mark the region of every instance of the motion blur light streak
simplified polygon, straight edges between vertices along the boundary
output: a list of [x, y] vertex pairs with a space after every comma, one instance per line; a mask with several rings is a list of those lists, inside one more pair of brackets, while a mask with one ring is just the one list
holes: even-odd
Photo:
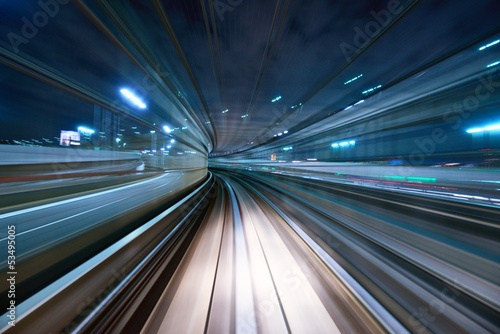
[[120, 90], [121, 93], [135, 105], [141, 109], [145, 109], [147, 107], [142, 100], [129, 90], [125, 88], [124, 88]]
[[499, 0], [456, 1], [388, 0], [327, 1], [237, 0], [70, 1], [45, 0], [4, 2], [0, 15], [0, 160], [0, 250], [0, 270], [7, 279], [0, 280], [0, 333], [471, 333], [500, 333], [500, 125]]

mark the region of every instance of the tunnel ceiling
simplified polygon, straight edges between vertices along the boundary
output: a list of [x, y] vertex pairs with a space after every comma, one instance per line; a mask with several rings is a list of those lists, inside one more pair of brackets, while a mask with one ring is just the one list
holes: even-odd
[[[3, 122], [8, 125], [23, 111], [25, 117], [40, 119], [48, 108], [56, 109], [52, 122], [64, 128], [64, 120], [91, 114], [88, 103], [98, 103], [160, 131], [165, 124], [174, 129], [191, 129], [191, 135], [215, 155], [236, 152], [286, 138], [312, 122], [320, 122], [328, 116], [341, 112], [361, 100], [376, 96], [383, 99], [385, 90], [419, 71], [499, 32], [500, 24], [497, 17], [500, 7], [498, 1], [376, 1], [370, 0], [348, 1], [233, 0], [197, 1], [174, 0], [164, 1], [48, 1], [30, 4], [13, 2], [2, 5], [1, 22], [2, 35], [0, 59], [4, 69], [0, 77], [7, 96], [28, 96], [7, 111], [8, 103], [4, 103]], [[147, 110], [136, 110], [122, 100], [118, 92], [121, 87], [128, 87], [142, 97], [148, 106]], [[25, 73], [29, 78], [13, 76], [15, 71]], [[67, 99], [61, 92], [70, 92], [72, 97]], [[48, 83], [56, 89], [42, 89]]]

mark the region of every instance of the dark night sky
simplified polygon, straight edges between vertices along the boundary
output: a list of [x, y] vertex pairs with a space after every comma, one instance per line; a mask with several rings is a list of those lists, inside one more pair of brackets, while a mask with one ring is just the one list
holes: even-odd
[[[328, 109], [339, 110], [363, 97], [360, 92], [375, 85], [395, 82], [414, 69], [451, 54], [466, 44], [500, 32], [500, 3], [494, 0], [462, 1], [428, 1], [421, 4], [417, 1], [330, 1], [324, 0], [302, 1], [241, 1], [240, 5], [214, 8], [213, 19], [207, 7], [205, 13], [200, 1], [160, 1], [178, 44], [195, 80], [194, 84], [152, 1], [101, 2], [85, 1], [86, 9], [71, 2], [59, 8], [16, 53], [9, 38], [13, 34], [23, 36], [23, 17], [31, 22], [41, 9], [36, 1], [2, 2], [0, 14], [0, 85], [0, 139], [22, 139], [58, 136], [60, 129], [70, 130], [79, 125], [92, 125], [93, 98], [131, 115], [126, 125], [152, 123], [182, 126], [187, 122], [181, 109], [186, 108], [197, 122], [211, 133], [214, 125], [217, 133], [217, 151], [237, 149], [249, 141], [265, 140], [280, 127], [275, 125], [276, 120], [294, 105], [304, 103], [300, 116], [287, 125], [299, 127], [299, 123]], [[348, 62], [340, 46], [348, 44], [355, 47], [356, 29], [367, 29], [369, 22], [374, 22], [373, 12], [387, 11], [388, 7], [412, 9], [352, 64]], [[120, 96], [119, 89], [125, 86], [135, 89], [145, 100], [149, 109], [142, 111], [133, 107]], [[46, 82], [13, 68], [12, 62], [31, 68], [42, 69], [45, 77], [59, 82], [59, 86]], [[342, 83], [360, 73], [365, 75], [358, 83], [346, 88]], [[279, 95], [283, 96], [279, 103], [272, 104], [270, 100]], [[152, 84], [149, 75], [161, 83], [159, 87]], [[62, 90], [61, 82], [72, 91]], [[248, 113], [250, 117], [245, 121], [241, 116]], [[220, 114], [223, 109], [229, 109], [228, 114]], [[213, 122], [208, 126], [209, 114]], [[202, 95], [197, 95], [196, 84]]]

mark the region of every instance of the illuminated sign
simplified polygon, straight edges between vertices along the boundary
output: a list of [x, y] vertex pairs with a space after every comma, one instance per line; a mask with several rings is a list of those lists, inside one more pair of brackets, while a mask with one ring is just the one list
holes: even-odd
[[79, 146], [80, 144], [80, 133], [75, 131], [70, 131], [62, 130], [60, 134], [60, 145], [63, 146]]

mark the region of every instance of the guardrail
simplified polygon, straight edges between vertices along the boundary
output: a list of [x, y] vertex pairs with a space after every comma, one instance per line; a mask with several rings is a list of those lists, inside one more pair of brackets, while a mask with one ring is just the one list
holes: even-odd
[[[5, 313], [0, 320], [0, 333], [23, 332], [30, 333], [36, 328], [36, 332], [70, 332], [95, 326], [94, 319], [106, 320], [106, 313], [117, 303], [122, 306], [121, 299], [130, 288], [137, 288], [136, 282], [142, 271], [151, 268], [159, 254], [163, 257], [166, 250], [172, 257], [175, 252], [176, 247], [192, 217], [201, 212], [200, 202], [209, 205], [205, 199], [214, 185], [213, 177], [210, 173], [209, 178], [193, 192], [159, 215], [54, 282], [17, 306], [15, 312], [16, 316], [15, 327], [9, 324], [9, 312]], [[147, 296], [147, 287], [152, 288], [149, 283], [145, 290], [141, 287], [137, 293], [132, 304], [124, 304], [128, 308], [122, 312], [135, 312], [141, 300]], [[98, 326], [103, 325], [98, 320]]]

